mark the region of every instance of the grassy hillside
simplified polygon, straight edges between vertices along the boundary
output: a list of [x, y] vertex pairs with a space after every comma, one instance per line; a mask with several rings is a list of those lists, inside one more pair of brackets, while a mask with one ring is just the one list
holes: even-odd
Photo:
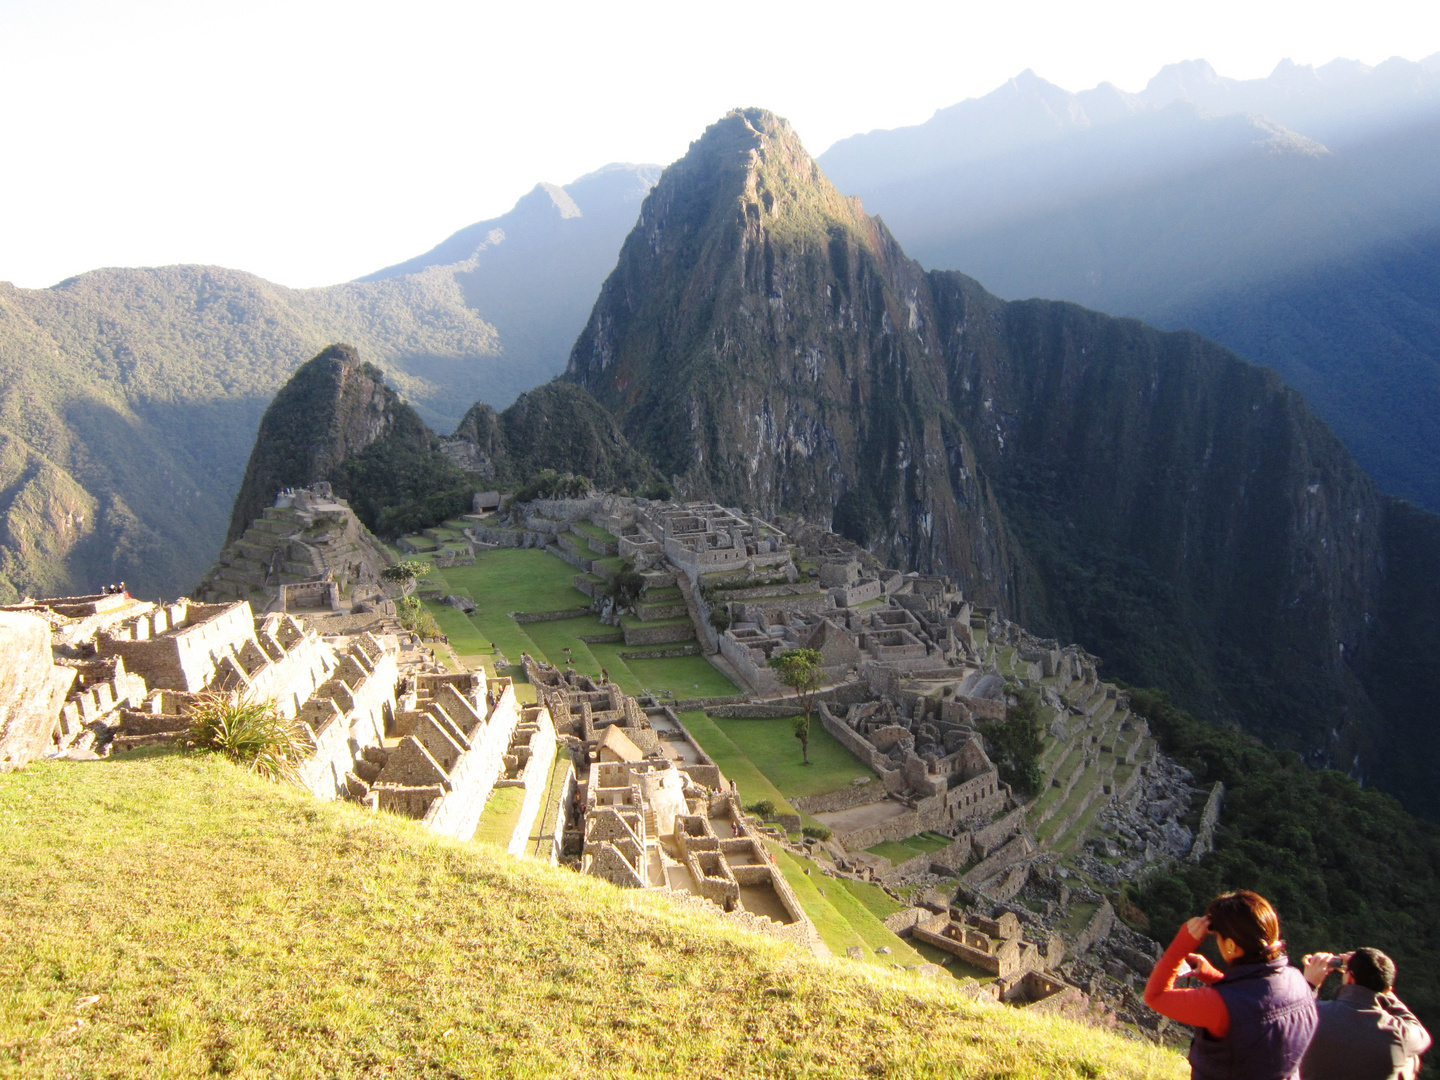
[[436, 839], [411, 822], [314, 800], [299, 791], [270, 786], [214, 758], [138, 754], [101, 764], [45, 763], [0, 778], [0, 1074], [7, 1077], [226, 1075], [280, 1077], [624, 1076], [1181, 1077], [1186, 1069], [1178, 1055], [1080, 1026], [966, 1002], [948, 985], [841, 960], [825, 964], [795, 950], [731, 931], [712, 919], [557, 869], [510, 860], [489, 846]]

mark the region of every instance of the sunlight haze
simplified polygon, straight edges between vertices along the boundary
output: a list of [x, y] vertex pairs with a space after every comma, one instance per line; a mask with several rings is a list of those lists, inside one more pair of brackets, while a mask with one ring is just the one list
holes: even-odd
[[1224, 76], [1266, 76], [1282, 58], [1316, 66], [1342, 55], [1374, 65], [1395, 54], [1416, 60], [1440, 50], [1440, 9], [1379, 1], [1357, 23], [1354, 6], [1333, 3], [1099, 4], [775, 4], [762, 9], [650, 3], [597, 4], [148, 3], [6, 2], [0, 3], [0, 85], [7, 101], [10, 154], [0, 184], [6, 210], [0, 230], [0, 279], [37, 288], [99, 266], [207, 263], [247, 270], [290, 286], [312, 286], [346, 280], [418, 254], [466, 224], [500, 215], [539, 180], [562, 184], [612, 161], [669, 163], [710, 123], [736, 105], [762, 105], [790, 119], [813, 154], [855, 132], [922, 122], [940, 107], [987, 93], [1026, 68], [1072, 91], [1107, 81], [1138, 91], [1163, 64], [1203, 56]]

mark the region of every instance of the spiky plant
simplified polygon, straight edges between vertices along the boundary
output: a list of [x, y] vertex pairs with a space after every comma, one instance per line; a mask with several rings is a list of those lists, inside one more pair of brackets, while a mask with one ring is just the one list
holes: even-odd
[[277, 781], [294, 781], [297, 777], [297, 767], [308, 749], [300, 724], [281, 715], [272, 700], [255, 700], [214, 693], [202, 694], [190, 711], [191, 724], [184, 743], [191, 748], [217, 752], [260, 776]]

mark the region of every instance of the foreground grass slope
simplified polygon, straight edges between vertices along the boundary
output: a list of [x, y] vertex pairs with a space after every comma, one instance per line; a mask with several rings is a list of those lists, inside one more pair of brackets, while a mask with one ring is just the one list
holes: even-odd
[[265, 784], [217, 759], [158, 754], [95, 764], [44, 763], [0, 778], [0, 1076], [116, 1076], [438, 1077], [513, 1076], [745, 1076], [1180, 1077], [1185, 1067], [1176, 1055], [1079, 1026], [968, 1003], [941, 983], [842, 962], [821, 963], [798, 951], [724, 929], [717, 921], [556, 869], [510, 860], [488, 846], [435, 839], [407, 821], [314, 801], [306, 794]]

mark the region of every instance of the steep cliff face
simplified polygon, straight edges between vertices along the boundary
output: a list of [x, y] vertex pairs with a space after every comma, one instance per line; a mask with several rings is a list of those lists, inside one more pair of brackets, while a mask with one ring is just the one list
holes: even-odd
[[340, 465], [383, 439], [414, 445], [415, 450], [428, 450], [435, 439], [416, 414], [385, 383], [382, 371], [361, 360], [355, 348], [339, 344], [330, 346], [300, 367], [274, 398], [263, 417], [232, 512], [227, 542], [237, 539], [282, 488], [333, 480]]
[[996, 603], [1006, 595], [1013, 575], [1009, 542], [990, 492], [977, 476], [967, 439], [946, 405], [942, 356], [933, 334], [928, 287], [923, 271], [902, 254], [885, 229], [827, 183], [786, 122], [761, 109], [736, 110], [707, 130], [650, 194], [575, 348], [566, 375], [611, 409], [629, 440], [686, 491], [772, 513], [783, 510], [837, 522], [875, 548], [919, 568], [948, 567], [961, 574], [976, 597]]
[[[1331, 762], [1377, 741], [1376, 717], [1351, 664], [1363, 647], [1384, 574], [1380, 497], [1334, 436], [1276, 376], [1193, 334], [1166, 333], [1059, 302], [1000, 302], [963, 274], [931, 274], [946, 356], [951, 408], [974, 438], [977, 458], [1037, 572], [1021, 589], [1019, 615], [1031, 625], [1086, 642], [1123, 679], [1161, 683], [1187, 700]], [[1323, 715], [1341, 736], [1324, 736]]]
[[[973, 596], [1038, 629], [1085, 643], [1126, 680], [1165, 685], [1202, 716], [1234, 720], [1321, 763], [1389, 778], [1417, 806], [1429, 796], [1390, 768], [1402, 733], [1429, 731], [1418, 715], [1377, 708], [1375, 655], [1403, 610], [1432, 593], [1409, 579], [1425, 560], [1397, 561], [1390, 552], [1417, 528], [1384, 527], [1393, 514], [1337, 440], [1276, 377], [1194, 334], [1163, 332], [1067, 304], [1001, 301], [961, 274], [921, 272], [879, 223], [828, 185], [785, 122], [761, 110], [742, 110], [715, 124], [660, 178], [572, 354], [567, 374], [613, 411], [625, 435], [689, 492], [769, 512], [785, 510], [833, 521], [837, 530], [917, 569], [949, 569]], [[1426, 655], [1407, 632], [1403, 656]]]
[[478, 403], [465, 413], [446, 451], [497, 484], [512, 488], [521, 486], [545, 468], [587, 476], [603, 490], [639, 490], [661, 478], [652, 465], [628, 443], [613, 417], [581, 387], [555, 381], [521, 395], [500, 414], [487, 404]]

